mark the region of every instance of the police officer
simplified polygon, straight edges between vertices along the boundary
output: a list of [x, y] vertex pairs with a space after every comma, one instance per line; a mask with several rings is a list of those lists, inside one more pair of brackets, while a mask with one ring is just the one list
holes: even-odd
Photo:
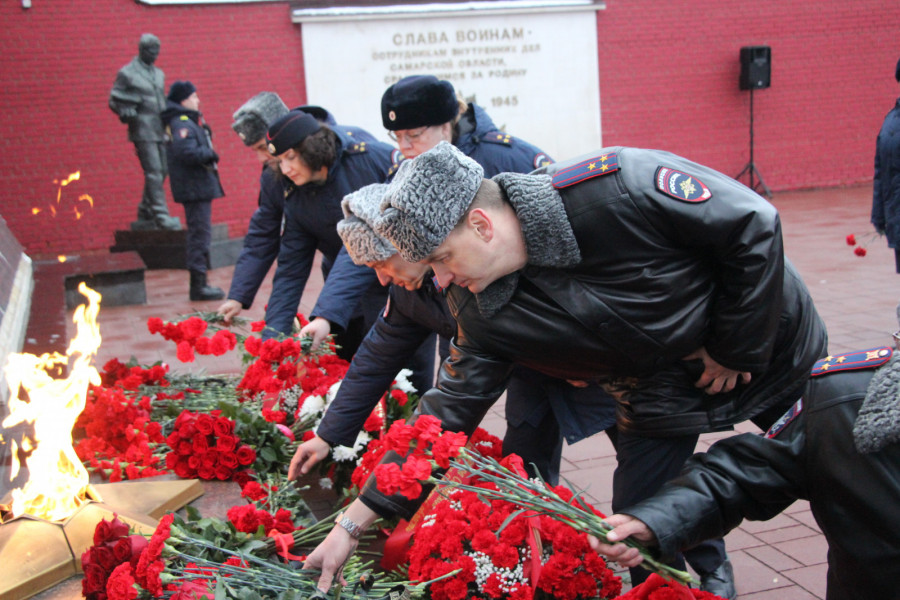
[[[265, 166], [274, 160], [267, 147], [266, 132], [270, 125], [288, 112], [288, 108], [276, 93], [265, 91], [256, 94], [234, 112], [232, 128], [247, 147], [252, 150], [263, 165], [257, 207], [252, 216], [245, 236], [241, 253], [236, 263], [227, 299], [217, 310], [228, 323], [244, 309], [249, 309], [261, 284], [279, 253], [286, 193], [284, 183], [275, 170]], [[318, 120], [361, 141], [375, 141], [375, 137], [361, 128], [337, 124], [332, 114], [326, 108], [305, 104], [298, 109], [310, 113]]]
[[[267, 140], [268, 152], [273, 155], [287, 195], [284, 206], [285, 223], [278, 256], [278, 263], [265, 317], [267, 328], [263, 333], [264, 338], [289, 333], [317, 250], [322, 252], [324, 262], [332, 265], [343, 247], [335, 226], [342, 216], [340, 202], [345, 195], [368, 184], [384, 182], [396, 166], [397, 155], [389, 145], [378, 142], [356, 142], [340, 131], [331, 129], [303, 111], [293, 110], [274, 122], [268, 129]], [[356, 302], [337, 306], [326, 294], [321, 294], [312, 315], [324, 317], [338, 329], [338, 355], [349, 360], [383, 306], [386, 294], [372, 271], [364, 267], [355, 267], [339, 282], [342, 289], [349, 289]]]
[[[900, 571], [900, 511], [897, 506], [900, 483], [900, 359], [889, 348], [883, 347], [827, 357], [816, 364], [800, 400], [763, 435], [743, 434], [721, 440], [688, 461], [681, 476], [665, 485], [654, 497], [624, 508], [607, 519], [612, 543], [631, 537], [658, 548], [664, 558], [705, 537], [724, 534], [738, 526], [743, 519], [769, 520], [799, 499], [809, 500], [813, 515], [829, 544], [826, 600], [896, 598]], [[639, 553], [623, 544], [602, 544], [593, 538], [592, 547], [628, 567], [642, 562]]]
[[[611, 147], [546, 167], [546, 174], [503, 173], [485, 180], [482, 167], [445, 142], [402, 166], [386, 194], [374, 228], [408, 260], [430, 264], [440, 284], [448, 287], [448, 303], [459, 327], [449, 359], [443, 364], [436, 387], [423, 394], [417, 411], [438, 417], [445, 428], [470, 433], [500, 393], [513, 365], [520, 364], [554, 377], [602, 383], [616, 398], [618, 463], [613, 482], [613, 510], [649, 497], [678, 472], [693, 450], [700, 433], [723, 430], [746, 419], [768, 426], [797, 398], [815, 361], [826, 352], [827, 334], [802, 279], [785, 259], [777, 211], [760, 196], [721, 173], [664, 151]], [[360, 526], [370, 525], [376, 516], [409, 512], [416, 503], [380, 493], [369, 483], [343, 517]], [[310, 556], [307, 565], [324, 569], [320, 585], [325, 588], [353, 545], [338, 526]], [[724, 552], [711, 558], [701, 577], [708, 590], [726, 598], [736, 596], [726, 563]]]
[[224, 196], [217, 169], [218, 156], [212, 146], [210, 129], [199, 111], [200, 102], [195, 86], [189, 81], [175, 81], [170, 87], [166, 108], [161, 115], [169, 138], [167, 157], [173, 199], [184, 206], [187, 227], [186, 238], [186, 265], [190, 274], [190, 301], [218, 300], [224, 298], [224, 292], [220, 288], [208, 285], [207, 276], [211, 238], [211, 212], [212, 200]]
[[[387, 305], [359, 348], [335, 397], [317, 428], [316, 437], [302, 444], [295, 453], [289, 473], [291, 479], [306, 473], [335, 446], [352, 446], [366, 419], [398, 372], [415, 354], [419, 346], [434, 332], [448, 339], [456, 332], [456, 323], [450, 312], [443, 292], [432, 280], [431, 268], [421, 263], [410, 263], [402, 259], [392, 245], [372, 230], [371, 223], [377, 216], [387, 184], [373, 184], [347, 196], [342, 203], [345, 218], [338, 223], [338, 231], [353, 263], [374, 268], [381, 284], [390, 287]], [[554, 396], [558, 411], [570, 417], [562, 420], [563, 429], [573, 442], [582, 439], [586, 430], [592, 433], [614, 425], [614, 405], [594, 402], [599, 392], [596, 388], [577, 388], [559, 380], [561, 392]], [[516, 450], [531, 470], [553, 484], [559, 481], [559, 456], [555, 454], [555, 438], [549, 449], [535, 437], [532, 444], [520, 444]], [[520, 402], [533, 403], [532, 397], [524, 394], [508, 394], [507, 405]], [[554, 421], [555, 437], [560, 435]]]

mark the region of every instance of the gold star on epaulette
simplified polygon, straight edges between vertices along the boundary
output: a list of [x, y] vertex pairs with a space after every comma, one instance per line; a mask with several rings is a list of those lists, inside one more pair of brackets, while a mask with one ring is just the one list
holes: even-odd
[[827, 363], [825, 364], [823, 364], [820, 368], [820, 370], [825, 371], [827, 371], [830, 366], [832, 366], [831, 364]]
[[845, 356], [841, 356], [837, 358], [836, 361], [838, 364], [843, 363], [846, 359], [846, 357]]
[[606, 162], [608, 159], [608, 155], [602, 155], [600, 158], [600, 159], [602, 162]]
[[592, 170], [596, 168], [596, 164], [594, 163], [590, 163], [588, 166], [588, 170]]
[[835, 359], [834, 358], [831, 354], [823, 359], [824, 360], [828, 362], [829, 362]]
[[603, 164], [601, 168], [601, 170], [605, 172], [606, 171], [610, 169], [610, 166], [606, 164]]
[[498, 133], [496, 138], [498, 141], [502, 141], [504, 143], [510, 143], [511, 136], [508, 134], [505, 135], [501, 133]]

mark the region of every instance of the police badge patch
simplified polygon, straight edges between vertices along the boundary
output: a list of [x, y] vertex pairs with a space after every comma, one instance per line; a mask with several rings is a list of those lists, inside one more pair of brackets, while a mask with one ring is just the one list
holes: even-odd
[[657, 189], [665, 194], [682, 201], [696, 203], [704, 202], [712, 197], [712, 192], [697, 178], [682, 172], [667, 167], [659, 166], [655, 175], [655, 184]]
[[802, 412], [803, 406], [802, 398], [801, 398], [781, 417], [773, 424], [765, 434], [765, 437], [770, 439], [776, 437], [780, 431], [781, 431]]

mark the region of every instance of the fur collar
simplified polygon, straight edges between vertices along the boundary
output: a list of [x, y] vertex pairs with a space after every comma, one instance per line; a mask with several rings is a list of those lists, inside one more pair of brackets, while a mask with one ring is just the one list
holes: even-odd
[[[492, 179], [500, 185], [515, 210], [524, 236], [529, 266], [564, 268], [573, 266], [581, 262], [581, 254], [560, 195], [552, 185], [552, 179], [546, 175], [531, 175], [512, 173], [500, 173]], [[509, 302], [518, 284], [519, 272], [515, 272], [495, 281], [475, 297], [482, 316], [491, 317]]]
[[900, 352], [893, 357], [889, 363], [878, 369], [868, 385], [866, 396], [855, 422], [853, 430], [854, 441], [858, 451], [862, 453], [877, 452], [892, 443], [900, 442], [900, 399], [897, 394], [900, 390]]

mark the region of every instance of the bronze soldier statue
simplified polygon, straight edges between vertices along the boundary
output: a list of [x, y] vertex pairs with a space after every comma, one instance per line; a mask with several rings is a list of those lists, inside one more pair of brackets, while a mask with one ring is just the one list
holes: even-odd
[[109, 98], [109, 106], [128, 127], [128, 137], [134, 144], [144, 175], [144, 188], [136, 220], [131, 225], [131, 230], [164, 229], [178, 230], [182, 228], [179, 219], [169, 215], [163, 185], [167, 172], [165, 149], [165, 137], [160, 115], [166, 105], [163, 71], [153, 65], [160, 53], [160, 40], [155, 35], [147, 33], [141, 36], [138, 55], [119, 70]]

